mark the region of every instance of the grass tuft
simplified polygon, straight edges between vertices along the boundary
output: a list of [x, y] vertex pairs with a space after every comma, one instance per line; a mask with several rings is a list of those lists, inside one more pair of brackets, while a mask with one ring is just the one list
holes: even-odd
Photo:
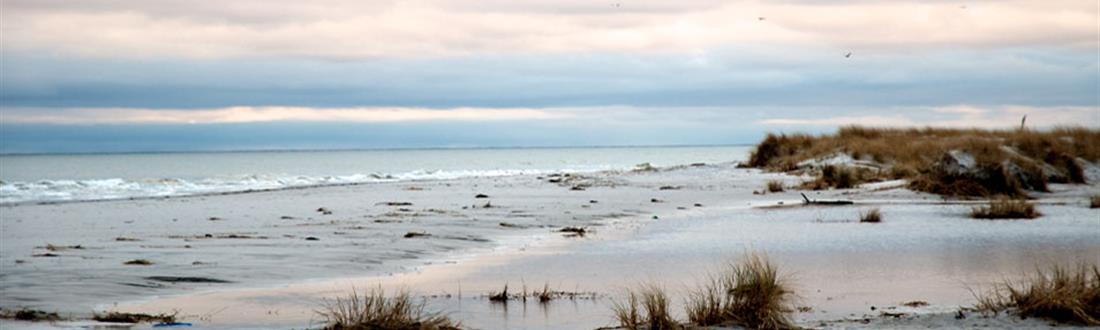
[[438, 313], [425, 311], [425, 303], [414, 303], [408, 293], [403, 291], [392, 297], [387, 297], [381, 288], [377, 288], [360, 295], [353, 291], [348, 297], [339, 297], [323, 306], [323, 310], [316, 312], [324, 319], [325, 325], [324, 329], [336, 330], [345, 329], [387, 329], [430, 330], [459, 329], [461, 325]]
[[990, 291], [977, 297], [979, 310], [995, 313], [1012, 309], [1020, 316], [1041, 318], [1057, 322], [1090, 326], [1100, 326], [1100, 269], [1095, 265], [1088, 266], [1083, 264], [1075, 268], [1056, 266], [1049, 271], [1037, 270], [1034, 275], [1020, 283], [1003, 282], [997, 285]]
[[767, 191], [771, 193], [782, 192], [784, 191], [784, 187], [782, 182], [778, 180], [772, 180], [767, 182]]
[[860, 213], [860, 223], [878, 223], [882, 221], [882, 214], [879, 208], [874, 208], [861, 212]]
[[1025, 200], [1019, 199], [999, 198], [990, 201], [987, 206], [980, 206], [972, 208], [970, 216], [976, 219], [1033, 219], [1042, 215], [1036, 210], [1033, 204]]
[[725, 271], [711, 277], [710, 281], [691, 294], [686, 302], [687, 314], [690, 322], [699, 326], [736, 325], [754, 329], [790, 329], [795, 327], [788, 315], [794, 310], [791, 306], [794, 294], [787, 283], [779, 276], [777, 268], [761, 255], [749, 254], [741, 263], [730, 264]]
[[630, 291], [626, 302], [614, 301], [612, 308], [620, 327], [629, 330], [647, 329], [652, 330], [679, 329], [682, 328], [670, 314], [668, 296], [661, 287], [654, 285], [644, 285], [638, 292]]

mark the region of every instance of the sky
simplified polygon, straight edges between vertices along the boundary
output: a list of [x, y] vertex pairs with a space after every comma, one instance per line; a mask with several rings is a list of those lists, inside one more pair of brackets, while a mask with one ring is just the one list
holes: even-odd
[[529, 0], [370, 1], [4, 0], [0, 6], [0, 153], [535, 146], [696, 145], [756, 143], [766, 132], [829, 132], [850, 124], [891, 127], [929, 126], [999, 128], [1015, 127], [1026, 114], [1028, 126], [1038, 129], [1069, 125], [1100, 128], [1100, 2], [1077, 0], [903, 0], [653, 1]]

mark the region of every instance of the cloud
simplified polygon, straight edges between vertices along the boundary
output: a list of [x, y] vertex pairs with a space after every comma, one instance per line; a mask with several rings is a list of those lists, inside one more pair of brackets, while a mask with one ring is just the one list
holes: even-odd
[[466, 108], [442, 109], [406, 108], [342, 108], [324, 109], [297, 107], [230, 107], [228, 108], [187, 110], [169, 109], [136, 109], [118, 108], [102, 109], [86, 108], [64, 109], [24, 109], [4, 110], [0, 122], [7, 124], [90, 125], [109, 124], [229, 124], [275, 122], [324, 122], [347, 123], [382, 123], [436, 121], [465, 121], [470, 122], [559, 119], [568, 118], [568, 114], [547, 112], [534, 109], [512, 108], [506, 109]]
[[890, 109], [889, 111], [899, 113], [891, 116], [873, 115], [847, 115], [818, 118], [770, 118], [757, 121], [765, 125], [794, 127], [805, 126], [834, 127], [850, 125], [885, 127], [913, 127], [926, 126], [968, 128], [1005, 128], [1016, 127], [1020, 124], [1022, 116], [1028, 116], [1027, 126], [1045, 128], [1059, 126], [1073, 126], [1100, 127], [1100, 107], [1066, 106], [1041, 107], [1023, 106], [1001, 106], [983, 107], [967, 105], [954, 105], [940, 107], [911, 107]]
[[95, 0], [87, 1], [13, 0], [2, 3], [5, 50], [32, 50], [110, 58], [139, 58], [160, 57], [197, 59], [287, 57], [357, 60], [383, 58], [422, 58], [490, 54], [617, 52], [696, 52], [719, 47], [735, 47], [748, 44], [818, 46], [852, 49], [857, 53], [908, 52], [928, 49], [1047, 46], [1093, 49], [1098, 46], [1096, 24], [1100, 16], [1092, 2], [1073, 0], [1045, 0], [970, 1], [965, 9], [952, 1], [697, 1], [675, 2], [647, 0], [614, 3], [585, 1], [319, 1], [315, 2], [285, 1], [196, 2], [192, 1]]

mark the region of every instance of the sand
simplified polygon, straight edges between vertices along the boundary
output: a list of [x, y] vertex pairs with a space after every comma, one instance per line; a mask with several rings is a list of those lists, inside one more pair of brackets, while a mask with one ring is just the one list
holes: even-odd
[[[178, 311], [184, 319], [211, 328], [298, 328], [318, 325], [316, 311], [325, 299], [377, 285], [392, 291], [404, 288], [467, 325], [477, 328], [592, 328], [611, 325], [609, 302], [640, 282], [659, 283], [679, 297], [709, 271], [749, 250], [767, 253], [799, 288], [800, 304], [813, 309], [795, 316], [803, 326], [828, 328], [895, 327], [943, 324], [948, 327], [994, 322], [994, 326], [1032, 327], [1046, 324], [974, 317], [953, 324], [955, 310], [975, 303], [969, 290], [1052, 263], [1096, 262], [1100, 253], [1100, 211], [1086, 208], [1086, 196], [1100, 192], [1097, 185], [1052, 185], [1053, 193], [1038, 194], [1042, 219], [1026, 221], [982, 221], [967, 219], [968, 202], [945, 202], [940, 197], [907, 191], [900, 182], [879, 183], [851, 190], [812, 192], [811, 198], [856, 200], [851, 206], [801, 207], [799, 191], [756, 195], [770, 179], [793, 185], [806, 178], [736, 168], [732, 163], [626, 172], [603, 172], [567, 178], [524, 176], [371, 184], [148, 200], [3, 206], [0, 227], [0, 308], [28, 307], [81, 316], [105, 309], [156, 313]], [[513, 289], [551, 287], [560, 290], [597, 293], [597, 298], [493, 305], [483, 296], [506, 285]], [[928, 301], [930, 306], [905, 311], [907, 318], [882, 318], [878, 312], [914, 300]], [[857, 223], [858, 211], [879, 206], [886, 217], [879, 225]], [[229, 283], [171, 283], [150, 279], [153, 275], [223, 280]], [[595, 231], [583, 237], [567, 237], [556, 231], [563, 226], [582, 226]], [[122, 265], [133, 258], [153, 261], [149, 266]], [[429, 234], [405, 239], [409, 232]]]

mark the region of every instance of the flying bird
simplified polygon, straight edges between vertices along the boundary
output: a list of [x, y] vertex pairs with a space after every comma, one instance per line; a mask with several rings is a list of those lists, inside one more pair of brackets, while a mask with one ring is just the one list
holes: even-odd
[[848, 52], [844, 57], [846, 58], [850, 58], [852, 56], [852, 52]]

